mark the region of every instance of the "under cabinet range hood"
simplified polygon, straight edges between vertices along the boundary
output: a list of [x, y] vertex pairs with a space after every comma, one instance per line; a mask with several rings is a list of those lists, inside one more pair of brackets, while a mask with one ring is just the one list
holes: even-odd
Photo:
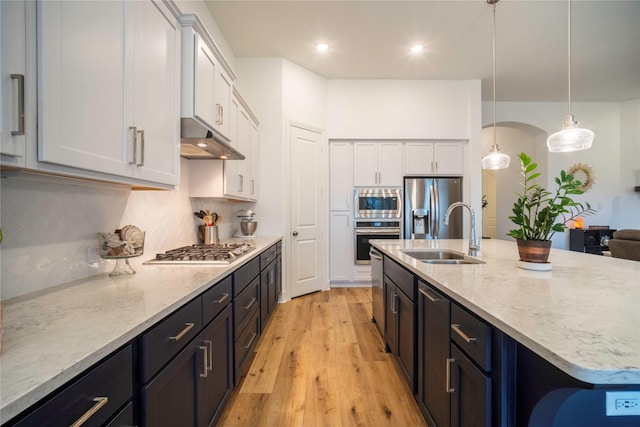
[[211, 159], [234, 160], [244, 160], [245, 156], [226, 143], [222, 141], [209, 129], [193, 118], [183, 117], [181, 120], [181, 140], [180, 155], [185, 158], [190, 159]]

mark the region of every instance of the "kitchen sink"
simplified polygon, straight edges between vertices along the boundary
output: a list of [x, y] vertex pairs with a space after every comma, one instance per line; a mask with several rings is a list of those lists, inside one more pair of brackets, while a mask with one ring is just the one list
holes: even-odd
[[473, 264], [482, 264], [485, 262], [471, 258], [457, 252], [446, 250], [410, 250], [401, 250], [401, 252], [419, 261], [431, 264], [448, 264], [452, 265]]

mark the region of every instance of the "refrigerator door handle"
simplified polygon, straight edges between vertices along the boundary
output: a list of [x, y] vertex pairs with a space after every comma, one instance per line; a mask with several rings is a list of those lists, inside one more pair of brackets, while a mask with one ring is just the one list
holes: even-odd
[[434, 204], [436, 213], [436, 217], [434, 223], [434, 227], [435, 231], [434, 234], [434, 238], [439, 238], [440, 218], [440, 209], [439, 194], [439, 190], [437, 180], [434, 180], [433, 185], [433, 189], [435, 196], [435, 200]]
[[435, 206], [435, 201], [434, 186], [430, 185], [429, 189], [430, 193], [430, 219], [429, 217], [430, 225], [430, 233], [432, 238], [438, 237], [435, 234], [435, 223], [437, 220], [437, 214]]

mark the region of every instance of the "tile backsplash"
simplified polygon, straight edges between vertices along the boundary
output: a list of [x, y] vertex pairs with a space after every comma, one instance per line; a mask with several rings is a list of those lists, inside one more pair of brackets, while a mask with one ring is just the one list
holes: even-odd
[[11, 177], [0, 180], [0, 223], [4, 238], [0, 246], [1, 296], [3, 300], [113, 270], [115, 260], [102, 260], [90, 265], [87, 259], [88, 248], [97, 246], [97, 232], [109, 232], [128, 224], [136, 225], [145, 232], [145, 252], [141, 257], [129, 259], [134, 269], [136, 265], [154, 257], [156, 253], [197, 242], [197, 226], [203, 222], [192, 214], [201, 209], [215, 211], [220, 215], [219, 233], [221, 239], [228, 239], [236, 233], [238, 227], [237, 210], [253, 208], [254, 203], [242, 203], [208, 199], [190, 199], [188, 195], [188, 160], [181, 159], [181, 186], [175, 191], [131, 191], [126, 187], [64, 179]]

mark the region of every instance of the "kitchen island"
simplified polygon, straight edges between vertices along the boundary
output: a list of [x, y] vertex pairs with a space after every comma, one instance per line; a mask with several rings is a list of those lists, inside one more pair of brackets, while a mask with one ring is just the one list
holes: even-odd
[[258, 237], [249, 241], [256, 249], [229, 265], [136, 265], [136, 275], [114, 278], [103, 274], [3, 302], [3, 325], [2, 352], [0, 356], [0, 395], [1, 401], [0, 420], [3, 424], [33, 405], [137, 337], [223, 279], [241, 268], [278, 242], [282, 237]]
[[[418, 249], [433, 250], [449, 250], [466, 255], [469, 242], [465, 240], [375, 240], [371, 242], [385, 257], [415, 275], [418, 284], [422, 281], [455, 304], [509, 338], [517, 346], [519, 370], [526, 364], [520, 354], [531, 353], [531, 360], [542, 360], [531, 365], [531, 371], [538, 371], [543, 363], [549, 370], [587, 388], [640, 391], [640, 263], [626, 260], [552, 249], [549, 260], [552, 264], [551, 271], [537, 271], [525, 270], [517, 267], [518, 254], [515, 243], [498, 240], [483, 240], [481, 251], [473, 259], [483, 262], [459, 265], [425, 263], [404, 252]], [[535, 388], [523, 382], [530, 380], [525, 375], [543, 376], [542, 371], [522, 374], [518, 373], [513, 388]], [[639, 422], [640, 416], [627, 417], [608, 417], [608, 421]], [[506, 376], [511, 368], [515, 379], [516, 364], [514, 355], [501, 375]], [[604, 402], [594, 402], [598, 411], [605, 411]]]

